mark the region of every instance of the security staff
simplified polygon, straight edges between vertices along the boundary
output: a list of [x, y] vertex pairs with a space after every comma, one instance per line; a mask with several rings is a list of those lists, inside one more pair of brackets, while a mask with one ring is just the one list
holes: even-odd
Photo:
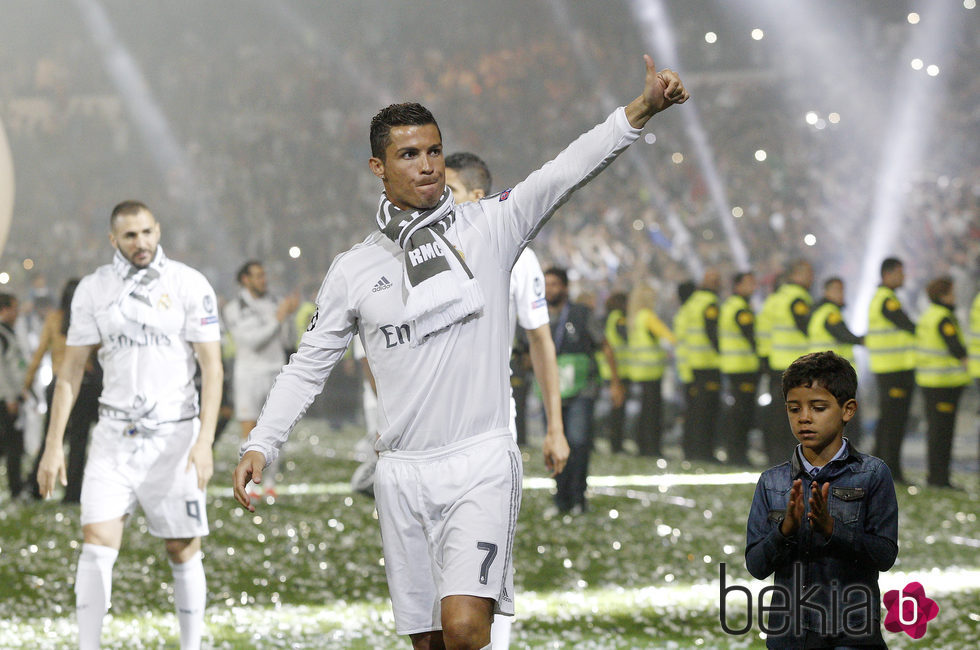
[[969, 376], [966, 367], [968, 355], [960, 328], [954, 313], [955, 297], [952, 277], [945, 276], [932, 280], [927, 286], [927, 294], [932, 304], [922, 315], [916, 328], [916, 362], [915, 379], [925, 398], [927, 424], [927, 481], [930, 486], [950, 487], [950, 468], [958, 402], [965, 386], [969, 384]]
[[980, 385], [980, 293], [978, 293], [972, 303], [969, 315], [969, 319], [968, 352], [969, 358], [968, 371], [970, 376]]
[[719, 320], [719, 336], [720, 368], [733, 400], [726, 419], [726, 445], [728, 463], [747, 466], [748, 435], [752, 425], [760, 364], [756, 349], [755, 330], [755, 316], [748, 302], [756, 288], [755, 276], [750, 272], [739, 272], [733, 276], [733, 294], [722, 304]]
[[[617, 366], [618, 373], [625, 395], [629, 396], [630, 388], [629, 381], [632, 373], [627, 340], [628, 335], [626, 321], [627, 295], [622, 292], [615, 292], [608, 297], [605, 304], [607, 313], [604, 330], [605, 341], [612, 350]], [[607, 421], [610, 449], [613, 454], [623, 452], [623, 443], [625, 438], [626, 414], [626, 398], [619, 406], [611, 405]], [[600, 350], [595, 355], [600, 378], [604, 385], [610, 385], [612, 377], [611, 367], [606, 359], [605, 350]]]
[[[832, 351], [848, 360], [857, 369], [853, 346], [864, 344], [864, 338], [852, 333], [845, 322], [843, 316], [845, 290], [843, 280], [838, 277], [831, 277], [824, 281], [822, 299], [814, 308], [809, 324], [808, 331], [811, 352]], [[845, 432], [850, 442], [858, 446], [863, 432], [859, 409], [847, 424]]]
[[879, 418], [876, 429], [874, 455], [886, 461], [896, 482], [907, 482], [901, 469], [901, 447], [904, 440], [912, 395], [915, 385], [915, 325], [903, 309], [895, 291], [904, 285], [904, 266], [900, 259], [890, 257], [881, 262], [881, 282], [869, 306], [868, 331], [865, 338], [870, 360], [870, 368], [876, 377], [879, 393]]
[[674, 351], [675, 372], [680, 385], [678, 394], [683, 395], [682, 422], [681, 441], [688, 440], [691, 436], [691, 392], [693, 381], [693, 374], [688, 361], [686, 329], [687, 309], [689, 300], [696, 288], [696, 284], [689, 279], [680, 283], [677, 288], [677, 296], [679, 306], [672, 323], [672, 327], [677, 339]]
[[687, 416], [690, 420], [690, 429], [682, 444], [685, 458], [690, 460], [713, 461], [714, 439], [720, 408], [721, 378], [719, 364], [718, 324], [719, 308], [717, 292], [720, 287], [720, 276], [718, 270], [710, 269], [704, 273], [701, 285], [691, 296], [686, 304], [686, 342], [686, 360], [692, 370], [693, 378], [689, 393]]
[[632, 382], [639, 387], [641, 403], [636, 430], [636, 439], [639, 456], [662, 456], [661, 444], [663, 421], [663, 404], [661, 382], [665, 370], [666, 356], [662, 343], [675, 343], [674, 335], [655, 313], [656, 294], [653, 288], [644, 283], [639, 283], [630, 291], [627, 310], [629, 365], [629, 376]]
[[788, 267], [787, 280], [774, 294], [771, 318], [771, 349], [769, 357], [769, 371], [772, 400], [768, 411], [769, 417], [764, 432], [765, 448], [771, 464], [791, 456], [795, 439], [789, 434], [784, 401], [781, 392], [782, 373], [799, 357], [809, 352], [808, 330], [812, 301], [809, 289], [813, 281], [813, 269], [809, 262], [801, 259], [793, 262]]

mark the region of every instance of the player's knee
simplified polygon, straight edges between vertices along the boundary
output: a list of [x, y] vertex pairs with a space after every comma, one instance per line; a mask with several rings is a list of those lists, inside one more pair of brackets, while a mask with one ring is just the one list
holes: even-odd
[[189, 538], [169, 539], [165, 540], [165, 547], [170, 561], [176, 564], [180, 564], [189, 561], [200, 549], [200, 537], [196, 538]]
[[444, 613], [442, 618], [443, 630], [443, 639], [447, 650], [478, 650], [487, 646], [490, 642], [491, 619], [481, 611], [454, 612], [448, 615]]

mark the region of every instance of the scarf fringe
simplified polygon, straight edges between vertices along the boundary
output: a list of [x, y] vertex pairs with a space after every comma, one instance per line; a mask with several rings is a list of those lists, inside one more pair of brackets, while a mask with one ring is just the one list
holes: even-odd
[[411, 347], [417, 347], [425, 342], [432, 335], [472, 315], [481, 313], [485, 303], [479, 283], [472, 278], [460, 283], [448, 272], [432, 278], [412, 289], [406, 304], [407, 318], [412, 325]]

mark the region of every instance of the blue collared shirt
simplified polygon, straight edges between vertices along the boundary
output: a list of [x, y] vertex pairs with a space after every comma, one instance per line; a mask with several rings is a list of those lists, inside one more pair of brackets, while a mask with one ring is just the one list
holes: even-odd
[[[813, 466], [809, 461], [807, 461], [803, 453], [801, 445], [797, 445], [796, 452], [804, 469], [811, 478], [815, 478], [817, 474], [822, 467]], [[841, 447], [835, 455], [827, 464], [831, 463], [842, 458], [847, 454], [848, 448], [848, 442], [846, 438], [843, 438], [842, 445]]]

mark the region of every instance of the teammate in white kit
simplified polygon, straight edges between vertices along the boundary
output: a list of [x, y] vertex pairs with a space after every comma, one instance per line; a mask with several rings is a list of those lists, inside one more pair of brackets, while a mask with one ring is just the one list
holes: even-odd
[[[81, 491], [81, 519], [84, 541], [78, 563], [75, 587], [80, 649], [99, 648], [102, 622], [110, 604], [112, 568], [120, 548], [125, 520], [140, 505], [152, 536], [163, 538], [173, 573], [181, 649], [199, 648], [203, 631], [206, 590], [200, 538], [208, 533], [204, 489], [213, 472], [212, 443], [221, 394], [222, 376], [218, 314], [214, 291], [202, 273], [168, 258], [159, 244], [160, 226], [144, 203], [128, 200], [114, 207], [110, 221], [110, 240], [116, 250], [112, 261], [81, 280], [73, 298], [65, 359], [59, 368], [44, 452], [37, 476], [41, 496], [51, 497], [56, 479], [66, 485], [63, 434], [91, 351], [99, 345], [98, 358], [104, 371], [98, 423], [95, 427]], [[202, 373], [200, 409], [193, 376], [198, 362]]]
[[[263, 265], [254, 259], [244, 263], [237, 273], [237, 280], [241, 287], [238, 297], [226, 304], [223, 313], [225, 324], [235, 345], [235, 356], [233, 382], [235, 415], [241, 426], [242, 438], [246, 439], [255, 425], [263, 402], [275, 378], [286, 361], [286, 350], [294, 345], [295, 336], [290, 317], [299, 307], [299, 296], [295, 292], [278, 301], [269, 295], [267, 277]], [[272, 480], [275, 474], [274, 470], [267, 473], [264, 487], [266, 496], [276, 497]]]
[[[666, 69], [658, 73], [647, 55], [644, 93], [571, 144], [557, 157], [508, 192], [454, 207], [452, 193], [445, 186], [441, 133], [430, 112], [417, 104], [390, 105], [372, 119], [370, 169], [384, 184], [375, 233], [334, 260], [319, 292], [316, 312], [298, 350], [276, 380], [233, 476], [236, 500], [254, 511], [244, 488], [250, 479], [260, 482], [263, 468], [272, 461], [356, 333], [362, 340], [377, 385], [379, 405], [379, 457], [375, 488], [388, 582], [398, 633], [410, 635], [415, 648], [482, 648], [489, 643], [492, 614], [514, 615], [512, 548], [521, 495], [522, 459], [508, 428], [509, 272], [524, 246], [572, 192], [589, 181], [639, 136], [640, 129], [654, 114], [689, 97], [676, 74]], [[546, 438], [543, 451], [550, 466], [562, 460]]]

